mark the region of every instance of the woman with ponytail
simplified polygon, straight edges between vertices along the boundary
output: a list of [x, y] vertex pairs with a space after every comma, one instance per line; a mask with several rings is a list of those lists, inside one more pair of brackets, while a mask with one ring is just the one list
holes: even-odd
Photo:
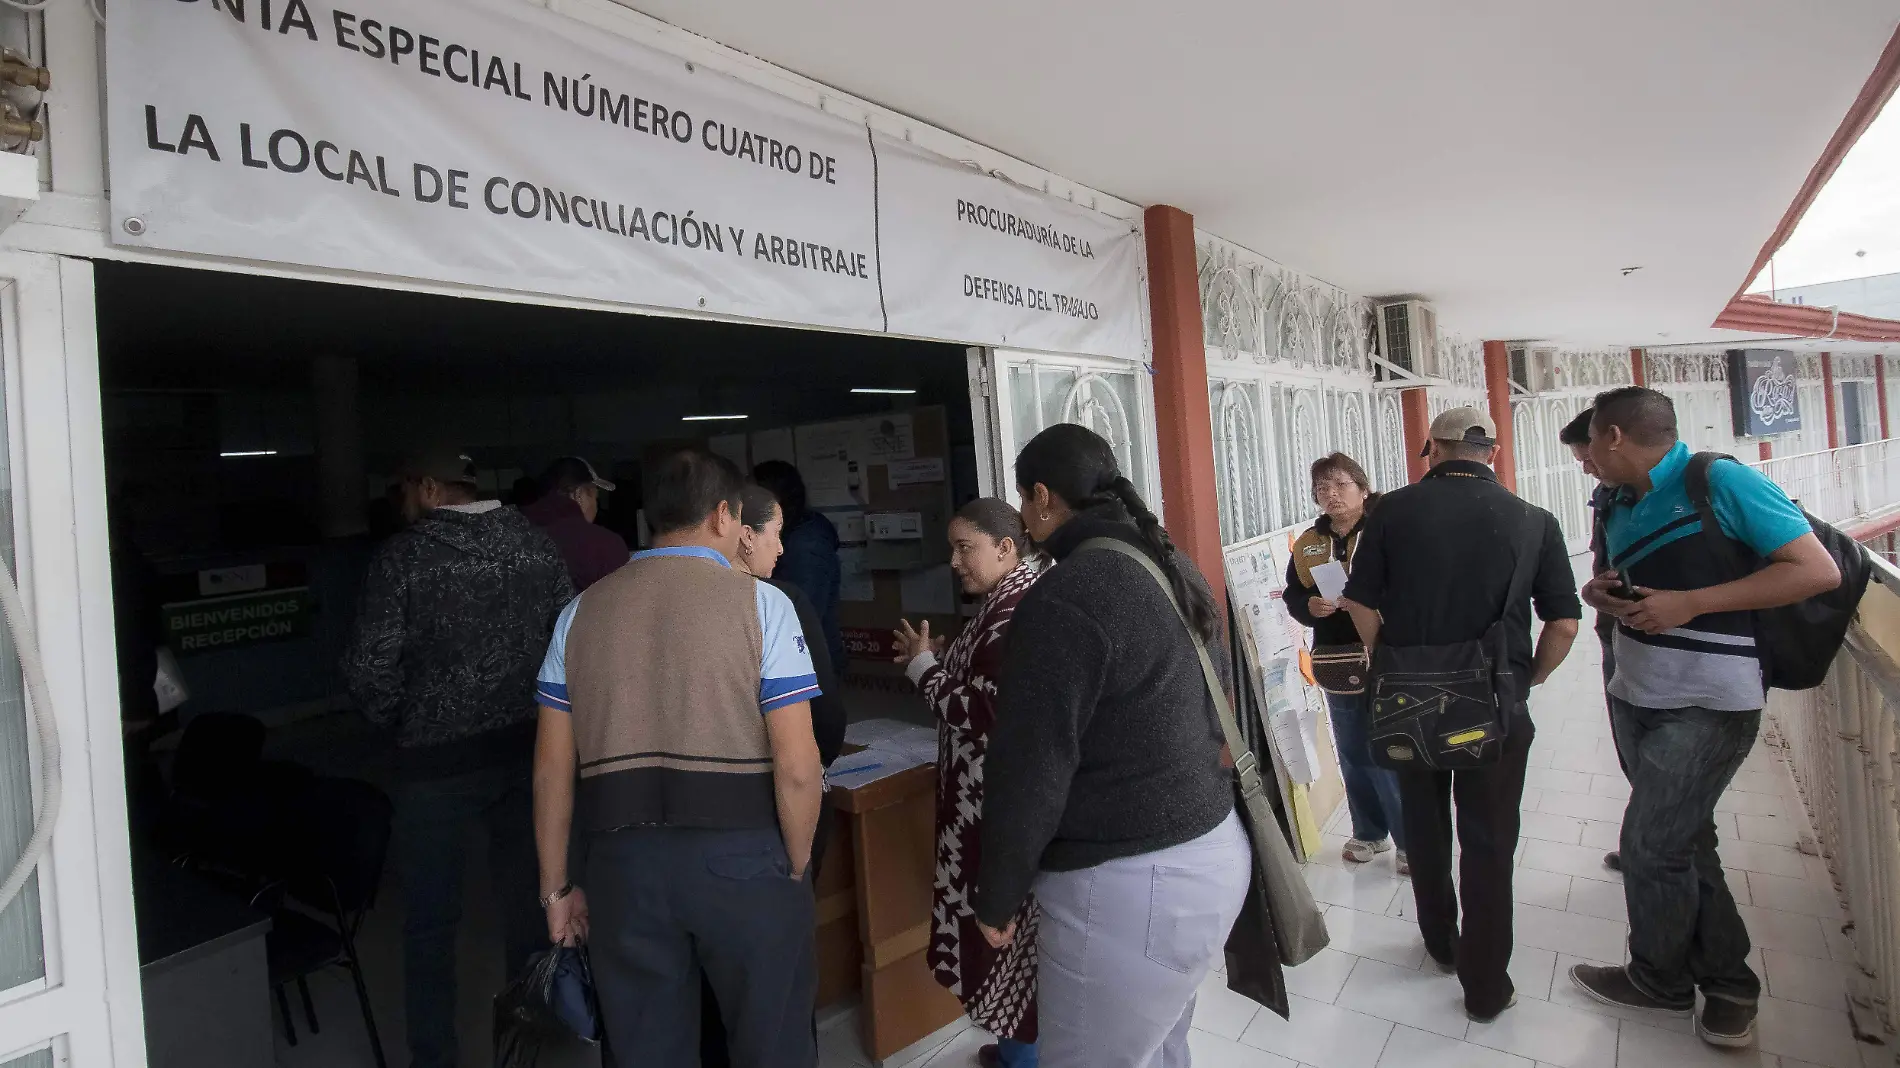
[[[1107, 441], [1083, 427], [1063, 423], [1039, 433], [1017, 457], [1016, 476], [1025, 526], [1056, 564], [1018, 603], [1004, 658], [987, 762], [987, 795], [975, 912], [986, 938], [999, 947], [1015, 938], [1014, 918], [1032, 892], [1039, 905], [1039, 1043], [1042, 1068], [1180, 1068], [1191, 1063], [1187, 1042], [1197, 989], [1218, 957], [1249, 889], [1253, 856], [1234, 807], [1233, 771], [1223, 763], [1223, 735], [1194, 639], [1198, 636], [1224, 676], [1226, 655], [1215, 601], [1203, 575], [1181, 552], [1121, 470]], [[1170, 588], [1164, 589], [1141, 562], [1100, 544], [1104, 540], [1134, 547], [1158, 567]]]

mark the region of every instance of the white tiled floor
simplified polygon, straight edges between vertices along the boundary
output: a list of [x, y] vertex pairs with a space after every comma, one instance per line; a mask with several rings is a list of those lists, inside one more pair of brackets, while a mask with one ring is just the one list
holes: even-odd
[[[1307, 869], [1309, 883], [1326, 911], [1332, 946], [1287, 976], [1294, 1006], [1288, 1022], [1225, 990], [1218, 974], [1202, 989], [1191, 1046], [1197, 1068], [1693, 1068], [1706, 1065], [1760, 1068], [1863, 1068], [1894, 1063], [1894, 1049], [1855, 1041], [1844, 1007], [1840, 904], [1814, 864], [1791, 847], [1806, 823], [1776, 751], [1758, 746], [1719, 807], [1720, 847], [1728, 878], [1757, 948], [1751, 958], [1765, 985], [1756, 1049], [1720, 1052], [1694, 1037], [1689, 1019], [1611, 1010], [1582, 995], [1567, 976], [1575, 962], [1622, 962], [1627, 925], [1620, 876], [1601, 867], [1602, 854], [1615, 846], [1627, 787], [1616, 766], [1602, 703], [1596, 644], [1586, 632], [1563, 671], [1533, 701], [1538, 730], [1524, 802], [1524, 826], [1514, 889], [1517, 943], [1511, 967], [1520, 1002], [1489, 1025], [1466, 1020], [1458, 982], [1429, 969], [1413, 916], [1410, 883], [1395, 876], [1390, 853], [1365, 866], [1349, 865], [1337, 855], [1348, 828], [1343, 807], [1328, 826], [1324, 850]], [[908, 1051], [911, 1064], [927, 1068], [964, 1068], [984, 1038], [972, 1030], [937, 1048]], [[855, 1068], [866, 1064], [846, 1019], [826, 1035], [824, 1068]]]

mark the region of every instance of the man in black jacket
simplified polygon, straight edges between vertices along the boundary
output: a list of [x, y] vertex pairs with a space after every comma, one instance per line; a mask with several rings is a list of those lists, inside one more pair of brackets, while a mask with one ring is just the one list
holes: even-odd
[[458, 1063], [455, 1024], [456, 933], [461, 913], [464, 831], [476, 820], [484, 825], [507, 942], [506, 970], [512, 976], [545, 940], [538, 912], [530, 779], [535, 733], [535, 678], [559, 614], [573, 594], [567, 570], [552, 540], [514, 508], [478, 498], [472, 460], [453, 448], [418, 453], [403, 472], [404, 512], [412, 526], [384, 542], [371, 562], [342, 668], [350, 695], [365, 717], [394, 733], [398, 753], [394, 846], [405, 894], [405, 966], [408, 1037], [415, 1068], [452, 1068]]
[[[1554, 515], [1521, 501], [1498, 482], [1490, 465], [1496, 453], [1496, 428], [1489, 417], [1475, 408], [1461, 406], [1435, 418], [1426, 451], [1433, 467], [1420, 483], [1388, 493], [1365, 527], [1344, 594], [1345, 605], [1369, 648], [1443, 646], [1480, 639], [1502, 620], [1507, 663], [1518, 698], [1498, 762], [1467, 771], [1403, 770], [1399, 775], [1415, 899], [1424, 941], [1439, 969], [1459, 975], [1470, 1019], [1487, 1023], [1516, 1002], [1507, 969], [1512, 950], [1512, 865], [1520, 827], [1520, 806], [1533, 730], [1526, 696], [1561, 664], [1575, 638], [1582, 611], [1564, 540]], [[1529, 551], [1530, 597], [1515, 601], [1510, 597], [1514, 569]], [[1451, 872], [1454, 793], [1462, 875], [1455, 889]], [[1532, 649], [1532, 608], [1545, 625]]]

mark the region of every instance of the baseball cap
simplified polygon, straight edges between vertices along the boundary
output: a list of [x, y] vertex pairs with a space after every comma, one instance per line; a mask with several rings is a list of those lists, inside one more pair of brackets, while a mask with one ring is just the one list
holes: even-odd
[[1475, 407], [1462, 406], [1447, 410], [1436, 417], [1431, 424], [1428, 439], [1420, 455], [1429, 455], [1430, 441], [1458, 441], [1481, 446], [1492, 446], [1496, 444], [1496, 425], [1489, 416]]
[[456, 483], [472, 486], [478, 485], [474, 461], [461, 447], [439, 444], [420, 448], [410, 454], [403, 464], [402, 474], [410, 478], [431, 478], [446, 485]]
[[616, 488], [615, 483], [600, 477], [595, 468], [586, 459], [576, 456], [566, 456], [555, 460], [543, 475], [542, 485], [547, 487], [564, 486], [575, 487], [590, 484], [605, 492], [613, 492]]

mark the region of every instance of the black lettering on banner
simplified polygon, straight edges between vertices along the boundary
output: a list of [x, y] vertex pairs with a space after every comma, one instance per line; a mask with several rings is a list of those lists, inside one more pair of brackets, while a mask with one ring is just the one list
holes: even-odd
[[470, 207], [466, 199], [466, 180], [469, 175], [467, 171], [452, 169], [448, 171], [449, 183], [448, 199], [451, 207], [465, 210]]
[[387, 162], [385, 156], [378, 155], [376, 159], [377, 188], [384, 194], [394, 197], [400, 197], [400, 193], [389, 183], [387, 171]]
[[1094, 259], [1092, 243], [1048, 225], [1036, 223], [1004, 210], [959, 199], [956, 205], [956, 217], [959, 222], [964, 222], [1085, 259]]
[[570, 210], [567, 196], [550, 188], [544, 186], [542, 190], [545, 216], [547, 221], [552, 221], [557, 213], [561, 222], [566, 223], [570, 221]]
[[340, 170], [333, 170], [325, 164], [325, 155], [326, 149], [333, 154], [341, 150], [336, 145], [328, 141], [319, 140], [314, 147], [313, 156], [317, 170], [325, 177], [333, 181], [342, 182], [345, 178], [345, 173]]
[[250, 123], [240, 123], [241, 164], [245, 166], [261, 169], [268, 169], [268, 163], [257, 158], [253, 152], [252, 131]]
[[392, 65], [400, 65], [401, 56], [415, 52], [415, 36], [408, 30], [392, 25], [389, 29], [388, 39], [389, 45], [389, 59]]
[[519, 61], [513, 64], [514, 80], [514, 96], [523, 100], [532, 100], [531, 96], [525, 89], [525, 82], [522, 65]]
[[[302, 30], [310, 42], [315, 42], [319, 39], [307, 7], [302, 0], [289, 0], [277, 32], [281, 35], [287, 35], [294, 28]], [[268, 11], [267, 3], [263, 10]]]
[[359, 24], [361, 34], [365, 43], [360, 52], [371, 59], [382, 59], [387, 55], [388, 49], [378, 34], [383, 28], [379, 20], [363, 19]]
[[[414, 195], [417, 202], [426, 204], [439, 202], [444, 194], [444, 182], [442, 174], [434, 168], [422, 163], [417, 163], [413, 165], [414, 179]], [[425, 175], [428, 183], [425, 187]]]
[[337, 8], [333, 13], [333, 20], [337, 46], [356, 52], [363, 51], [352, 40], [356, 33], [355, 23], [357, 18], [352, 14]]
[[[459, 54], [466, 57], [470, 54], [468, 49], [458, 44], [451, 44], [444, 49], [442, 63], [444, 74], [452, 81], [464, 84], [469, 83], [471, 75], [465, 72], [458, 74], [452, 62], [455, 56]], [[464, 70], [472, 70], [472, 67]]]
[[506, 189], [509, 183], [505, 177], [495, 177], [488, 180], [484, 189], [484, 196], [485, 204], [492, 213], [499, 215], [506, 215], [509, 209], [506, 204], [498, 204], [495, 198], [495, 192], [497, 188]]
[[[308, 143], [297, 131], [289, 129], [279, 129], [272, 134], [268, 148], [272, 163], [279, 169], [291, 173], [300, 173], [311, 164], [311, 152]], [[293, 163], [285, 159], [280, 150], [285, 142], [294, 143], [298, 154]]]
[[503, 61], [498, 57], [491, 56], [481, 85], [482, 89], [490, 89], [499, 85], [504, 92], [510, 91], [510, 86], [507, 69]]
[[348, 175], [347, 184], [355, 184], [359, 179], [373, 189], [376, 188], [375, 181], [365, 158], [360, 151], [352, 149], [348, 156]]
[[[513, 186], [511, 194], [511, 205], [516, 215], [522, 218], [533, 218], [540, 213], [539, 192], [534, 184], [519, 180]], [[527, 207], [523, 208], [522, 197], [525, 190], [529, 199]]]
[[194, 113], [188, 115], [176, 152], [181, 155], [188, 155], [193, 148], [197, 148], [205, 152], [213, 162], [221, 162], [221, 157], [210, 135], [204, 120], [200, 115]]
[[151, 105], [145, 105], [145, 120], [148, 148], [153, 150], [174, 153], [178, 151], [177, 146], [173, 144], [161, 141], [158, 134], [158, 118], [156, 106]]
[[418, 68], [422, 73], [441, 78], [442, 72], [439, 66], [440, 57], [439, 53], [440, 43], [436, 38], [421, 35], [418, 40]]

